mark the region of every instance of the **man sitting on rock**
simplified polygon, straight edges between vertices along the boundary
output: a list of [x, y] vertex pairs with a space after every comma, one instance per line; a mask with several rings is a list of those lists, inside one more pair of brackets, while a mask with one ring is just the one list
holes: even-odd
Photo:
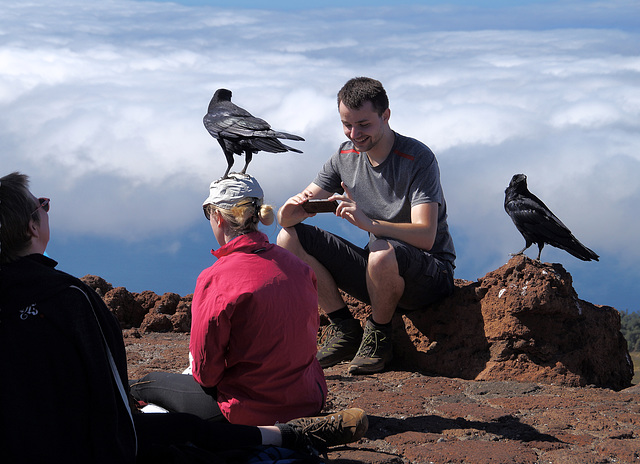
[[[331, 321], [325, 343], [317, 353], [322, 368], [344, 361], [350, 361], [349, 373], [360, 374], [381, 371], [392, 359], [391, 324], [396, 309], [411, 310], [421, 309], [452, 292], [455, 249], [447, 226], [447, 208], [441, 185], [438, 164], [432, 151], [421, 142], [394, 132], [389, 125], [390, 112], [387, 95], [381, 83], [373, 79], [362, 77], [349, 80], [338, 93], [338, 108], [345, 135], [348, 139], [327, 162], [311, 184], [302, 192], [289, 199], [279, 210], [278, 219], [283, 228], [278, 237], [278, 244], [290, 250], [314, 268], [318, 281], [319, 303]], [[305, 211], [305, 205], [310, 199], [328, 199], [341, 201], [334, 214], [369, 233], [369, 243], [362, 249], [331, 233], [301, 222], [315, 214]], [[354, 319], [338, 289], [343, 290], [358, 299], [371, 305], [372, 313], [363, 331], [358, 321]]]

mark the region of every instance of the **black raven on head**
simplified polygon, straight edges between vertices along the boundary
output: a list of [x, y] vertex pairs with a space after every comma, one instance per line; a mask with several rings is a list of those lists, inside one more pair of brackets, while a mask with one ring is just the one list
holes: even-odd
[[254, 153], [261, 151], [276, 153], [290, 151], [303, 153], [299, 150], [282, 144], [277, 138], [281, 138], [300, 141], [305, 141], [302, 137], [282, 132], [273, 131], [267, 122], [259, 118], [254, 117], [247, 111], [231, 102], [232, 91], [225, 89], [218, 89], [214, 94], [210, 102], [207, 113], [203, 119], [204, 126], [213, 137], [217, 139], [225, 155], [228, 166], [223, 178], [227, 178], [230, 170], [234, 162], [233, 158], [234, 154], [240, 155], [245, 154], [245, 165], [241, 172], [245, 174]]
[[528, 190], [525, 174], [517, 174], [512, 177], [509, 185], [505, 191], [505, 197], [504, 208], [525, 240], [525, 247], [514, 255], [520, 255], [534, 243], [538, 244], [539, 252], [536, 260], [540, 262], [540, 255], [545, 243], [564, 250], [583, 261], [598, 260], [599, 256], [591, 250], [583, 245], [575, 238], [567, 227], [555, 216], [543, 202]]

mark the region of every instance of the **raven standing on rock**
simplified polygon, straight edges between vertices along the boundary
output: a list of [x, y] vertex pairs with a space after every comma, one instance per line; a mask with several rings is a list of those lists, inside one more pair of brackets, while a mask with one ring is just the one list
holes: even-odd
[[512, 177], [509, 185], [505, 191], [505, 197], [504, 208], [525, 240], [525, 247], [514, 255], [520, 255], [534, 243], [538, 244], [539, 252], [536, 260], [540, 262], [540, 256], [545, 243], [562, 249], [583, 261], [598, 260], [599, 256], [591, 250], [583, 245], [575, 238], [567, 227], [554, 215], [544, 203], [527, 189], [526, 176], [522, 174], [517, 174]]
[[281, 138], [300, 141], [305, 141], [302, 137], [282, 132], [273, 131], [267, 122], [259, 118], [254, 117], [247, 111], [231, 102], [232, 91], [225, 89], [218, 89], [214, 94], [210, 102], [207, 113], [203, 119], [204, 126], [213, 137], [217, 139], [226, 157], [228, 166], [223, 178], [227, 178], [230, 170], [234, 162], [233, 158], [234, 154], [240, 155], [245, 154], [245, 165], [241, 172], [245, 174], [254, 153], [261, 151], [276, 153], [290, 151], [303, 153], [299, 150], [282, 144], [277, 138]]

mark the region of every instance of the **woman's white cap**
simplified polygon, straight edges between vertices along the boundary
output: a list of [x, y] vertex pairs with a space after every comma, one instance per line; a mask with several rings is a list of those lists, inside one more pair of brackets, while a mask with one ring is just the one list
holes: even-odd
[[241, 200], [248, 197], [262, 200], [264, 195], [261, 187], [256, 179], [250, 176], [236, 173], [232, 173], [226, 178], [213, 181], [210, 185], [209, 197], [204, 201], [203, 206], [211, 204], [224, 209], [230, 209]]

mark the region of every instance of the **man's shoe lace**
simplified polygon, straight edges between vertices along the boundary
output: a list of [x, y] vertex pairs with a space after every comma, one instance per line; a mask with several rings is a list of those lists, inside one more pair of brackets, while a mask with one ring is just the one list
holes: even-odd
[[381, 355], [378, 350], [379, 348], [385, 348], [385, 346], [388, 342], [388, 336], [382, 331], [371, 328], [370, 330], [366, 330], [364, 338], [356, 356], [365, 358], [371, 358], [380, 357]]
[[333, 323], [326, 326], [321, 333], [321, 337], [322, 343], [319, 348], [326, 348], [340, 332], [339, 327]]

